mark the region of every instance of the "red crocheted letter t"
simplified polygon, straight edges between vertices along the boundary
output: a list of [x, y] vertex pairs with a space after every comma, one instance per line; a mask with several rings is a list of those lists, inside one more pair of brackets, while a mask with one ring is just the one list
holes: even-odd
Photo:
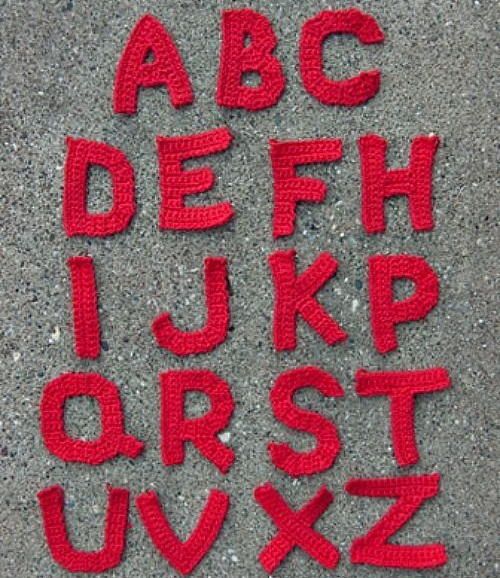
[[113, 99], [114, 112], [132, 115], [137, 112], [138, 93], [141, 87], [153, 87], [164, 86], [168, 91], [172, 105], [176, 108], [191, 104], [194, 98], [189, 77], [185, 69], [180, 55], [171, 37], [160, 21], [149, 14], [145, 14], [137, 23], [131, 33], [116, 69]]
[[331, 11], [327, 10], [319, 13], [304, 24], [301, 32], [299, 57], [300, 61], [300, 71], [305, 89], [323, 104], [330, 105], [357, 106], [366, 102], [375, 96], [379, 90], [381, 75], [379, 70], [364, 71], [352, 78], [341, 80], [332, 80], [325, 75], [323, 61], [323, 43], [327, 37], [333, 34], [350, 34], [356, 36], [362, 44], [374, 44], [381, 43], [384, 39], [384, 35], [377, 22], [372, 16], [354, 8], [352, 9]]
[[[224, 10], [222, 14], [222, 40], [217, 91], [217, 104], [229, 108], [241, 108], [253, 111], [261, 110], [276, 105], [285, 87], [286, 81], [281, 64], [277, 58], [272, 54], [277, 45], [277, 38], [268, 19], [258, 12], [248, 9]], [[260, 77], [260, 82], [258, 86], [252, 86], [244, 84], [244, 73], [257, 73]]]

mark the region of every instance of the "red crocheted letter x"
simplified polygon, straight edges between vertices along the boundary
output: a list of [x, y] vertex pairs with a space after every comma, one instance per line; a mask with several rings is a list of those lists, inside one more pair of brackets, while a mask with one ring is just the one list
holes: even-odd
[[381, 43], [384, 39], [384, 35], [377, 22], [372, 16], [355, 9], [333, 11], [329, 10], [321, 12], [304, 24], [301, 32], [299, 57], [300, 61], [300, 71], [305, 89], [314, 97], [324, 104], [329, 105], [358, 106], [366, 102], [376, 95], [379, 90], [381, 75], [379, 70], [364, 71], [352, 78], [341, 80], [332, 80], [325, 75], [323, 61], [323, 43], [327, 37], [333, 34], [350, 34], [356, 36], [362, 44], [374, 44]]
[[[65, 373], [45, 385], [40, 404], [40, 423], [42, 438], [49, 452], [67, 462], [78, 462], [94, 465], [100, 464], [119, 455], [135, 458], [142, 452], [144, 444], [133, 436], [126, 434], [119, 390], [115, 384], [96, 373]], [[68, 436], [65, 430], [64, 414], [66, 401], [72, 397], [86, 396], [94, 398], [99, 403], [101, 418], [101, 435], [95, 440], [74, 439]]]
[[227, 277], [227, 260], [222, 257], [207, 257], [204, 262], [206, 307], [207, 311], [206, 322], [203, 328], [192, 332], [179, 330], [173, 323], [170, 313], [164, 313], [160, 315], [153, 321], [152, 330], [159, 345], [179, 356], [209, 352], [225, 341], [228, 331], [230, 315], [228, 282]]
[[[221, 472], [226, 473], [230, 468], [235, 459], [234, 451], [219, 440], [217, 434], [228, 426], [234, 409], [234, 402], [228, 384], [211, 371], [207, 370], [172, 370], [160, 374], [161, 394], [161, 430], [162, 458], [165, 465], [174, 465], [183, 463], [185, 456], [184, 444], [188, 441], [194, 444], [200, 453], [217, 467]], [[184, 403], [186, 392], [202, 392], [210, 399], [211, 409], [203, 416], [189, 419], [185, 418]]]
[[[373, 338], [376, 349], [383, 354], [390, 352], [398, 347], [396, 328], [397, 324], [424, 319], [437, 304], [439, 297], [439, 280], [437, 275], [425, 259], [419, 256], [403, 255], [376, 255], [368, 258], [371, 319]], [[394, 280], [409, 280], [414, 283], [415, 289], [412, 295], [400, 301], [394, 301], [393, 290]]]
[[185, 69], [180, 55], [171, 37], [160, 21], [149, 14], [145, 14], [137, 23], [131, 33], [116, 69], [113, 99], [114, 113], [135, 114], [137, 110], [138, 92], [141, 87], [153, 87], [164, 86], [168, 91], [172, 105], [176, 108], [191, 104], [194, 98], [189, 77]]
[[293, 429], [306, 432], [317, 437], [317, 447], [309, 452], [299, 452], [292, 449], [288, 444], [272, 442], [268, 444], [268, 451], [275, 466], [292, 476], [311, 475], [327, 470], [332, 466], [341, 449], [340, 439], [336, 427], [328, 420], [318, 413], [300, 408], [295, 405], [293, 398], [297, 391], [304, 388], [311, 388], [315, 389], [327, 397], [342, 397], [344, 393], [342, 388], [336, 379], [324, 370], [311, 366], [307, 366], [286, 371], [280, 375], [270, 393], [270, 402], [276, 419]]
[[230, 499], [228, 495], [218, 490], [211, 490], [204, 509], [195, 528], [187, 540], [183, 542], [178, 538], [166, 517], [157, 494], [153, 491], [146, 492], [136, 497], [136, 505], [142, 521], [154, 544], [161, 554], [175, 570], [185, 575], [192, 572], [212, 547], [224, 523], [229, 506]]
[[380, 498], [396, 498], [396, 501], [382, 518], [363, 536], [356, 538], [352, 544], [350, 552], [350, 559], [353, 564], [366, 564], [375, 566], [414, 569], [432, 568], [446, 564], [447, 560], [446, 548], [443, 544], [407, 545], [391, 544], [387, 540], [406, 524], [416, 513], [425, 501], [436, 496], [439, 490], [440, 475], [436, 474], [393, 478], [351, 479], [346, 485], [346, 491], [353, 495]]
[[326, 487], [322, 487], [313, 498], [298, 511], [291, 509], [281, 495], [269, 482], [255, 489], [254, 495], [256, 500], [271, 518], [278, 528], [279, 532], [264, 548], [259, 555], [259, 561], [267, 573], [271, 574], [279, 567], [286, 557], [295, 547], [299, 547], [325, 568], [332, 569], [337, 566], [340, 558], [339, 550], [321, 534], [313, 529], [313, 525], [326, 510], [333, 501], [333, 496]]
[[270, 156], [273, 170], [274, 192], [273, 237], [277, 238], [293, 234], [294, 230], [297, 203], [301, 201], [319, 203], [325, 200], [327, 189], [326, 183], [316, 178], [296, 176], [296, 167], [300, 165], [330, 162], [338, 160], [342, 157], [342, 141], [338, 139], [315, 139], [317, 140], [287, 141], [270, 140]]
[[363, 397], [386, 396], [390, 398], [391, 427], [395, 457], [400, 466], [409, 466], [418, 462], [419, 456], [415, 437], [414, 408], [416, 395], [440, 391], [451, 386], [449, 375], [445, 368], [433, 368], [424, 370], [402, 371], [378, 371], [372, 372], [361, 369], [356, 374], [356, 393]]
[[101, 550], [88, 552], [75, 549], [71, 543], [68, 536], [64, 512], [64, 491], [62, 487], [55, 485], [44, 489], [38, 493], [38, 500], [41, 511], [46, 539], [51, 555], [56, 562], [69, 572], [86, 572], [99, 573], [104, 572], [119, 565], [124, 551], [128, 521], [129, 493], [127, 489], [108, 486], [108, 503], [106, 517], [104, 545]]
[[389, 197], [401, 195], [407, 196], [408, 200], [410, 217], [413, 229], [417, 231], [428, 231], [434, 228], [432, 209], [432, 171], [435, 154], [439, 145], [439, 138], [435, 136], [419, 136], [413, 139], [411, 146], [409, 167], [387, 170], [386, 163], [387, 140], [375, 134], [369, 134], [361, 137], [358, 142], [360, 156], [362, 188], [361, 186], [362, 220], [365, 229], [368, 234], [384, 232], [386, 228], [384, 202]]
[[[272, 106], [277, 103], [285, 87], [286, 80], [279, 60], [272, 54], [277, 45], [277, 38], [268, 19], [258, 12], [248, 9], [224, 10], [222, 14], [222, 40], [216, 101], [218, 105], [230, 108], [241, 108], [253, 111], [261, 110]], [[244, 73], [257, 73], [260, 78], [259, 86], [252, 86], [244, 84]]]
[[[124, 231], [128, 226], [135, 213], [135, 191], [134, 172], [132, 167], [124, 153], [116, 148], [104, 143], [68, 137], [66, 140], [67, 148], [63, 197], [63, 223], [66, 234], [71, 237], [78, 235], [94, 237], [103, 237]], [[87, 191], [89, 171], [90, 166], [100, 166], [108, 171], [112, 180], [113, 205], [111, 209], [104, 213], [89, 213], [87, 209]]]
[[231, 203], [227, 202], [218, 203], [210, 206], [199, 206], [185, 207], [184, 202], [184, 197], [209, 191], [214, 186], [215, 178], [213, 170], [208, 167], [193, 169], [187, 171], [183, 169], [183, 162], [190, 159], [202, 157], [223, 151], [229, 148], [232, 138], [230, 131], [225, 127], [198, 134], [176, 137], [157, 137], [157, 143], [159, 162], [161, 201], [159, 225], [161, 229], [188, 230], [205, 230], [223, 225], [232, 219], [234, 212]]
[[295, 262], [296, 250], [291, 250], [277, 251], [269, 256], [269, 263], [271, 268], [275, 290], [274, 322], [273, 331], [275, 349], [280, 350], [293, 350], [296, 346], [296, 320], [299, 313], [312, 328], [330, 345], [346, 339], [347, 335], [317, 300], [313, 297], [327, 281], [336, 274], [338, 263], [329, 253], [321, 253], [315, 261], [304, 272], [297, 276]]

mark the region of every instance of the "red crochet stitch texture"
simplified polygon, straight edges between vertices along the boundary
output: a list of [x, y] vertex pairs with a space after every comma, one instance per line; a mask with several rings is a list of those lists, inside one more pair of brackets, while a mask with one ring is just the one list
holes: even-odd
[[292, 449], [288, 444], [272, 442], [268, 444], [268, 451], [274, 465], [292, 476], [312, 475], [329, 469], [334, 463], [341, 450], [341, 443], [337, 429], [330, 421], [317, 412], [306, 410], [296, 406], [293, 399], [296, 392], [304, 388], [312, 388], [329, 398], [343, 397], [344, 393], [342, 387], [336, 379], [324, 370], [311, 365], [286, 371], [280, 375], [270, 393], [270, 402], [275, 418], [290, 428], [308, 433], [314, 436], [317, 440], [316, 448], [308, 452], [299, 452]]
[[403, 545], [388, 543], [388, 539], [406, 524], [416, 513], [425, 501], [436, 496], [439, 490], [440, 475], [436, 473], [428, 475], [388, 478], [360, 479], [351, 479], [346, 485], [346, 491], [353, 495], [370, 497], [393, 498], [397, 499], [384, 516], [365, 535], [355, 539], [350, 549], [350, 559], [353, 564], [367, 564], [376, 566], [415, 569], [433, 568], [446, 564], [447, 560], [446, 548], [443, 544]]
[[364, 71], [352, 78], [341, 80], [333, 80], [327, 77], [324, 72], [323, 55], [323, 43], [330, 34], [351, 34], [355, 36], [364, 44], [374, 44], [381, 43], [384, 39], [384, 35], [377, 22], [373, 17], [357, 9], [335, 10], [328, 10], [321, 12], [306, 22], [301, 31], [299, 56], [300, 64], [300, 71], [304, 86], [308, 92], [322, 103], [328, 105], [357, 106], [366, 102], [375, 96], [380, 89], [381, 75], [379, 70]]
[[[222, 14], [222, 39], [218, 82], [216, 100], [218, 105], [230, 108], [241, 108], [251, 111], [258, 111], [272, 106], [276, 104], [284, 90], [286, 81], [281, 64], [277, 58], [272, 54], [277, 45], [277, 39], [271, 24], [267, 18], [259, 13], [250, 9], [224, 10]], [[260, 77], [260, 82], [258, 86], [244, 85], [244, 73], [257, 73]], [[245, 44], [248, 39], [250, 44]]]
[[293, 234], [295, 225], [296, 213], [296, 205], [300, 202], [308, 202], [319, 203], [324, 201], [327, 191], [327, 185], [319, 179], [308, 177], [300, 177], [296, 175], [296, 166], [318, 163], [332, 162], [338, 160], [342, 157], [342, 141], [338, 139], [316, 139], [297, 141], [279, 141], [273, 139], [269, 141], [270, 147], [270, 155], [273, 173], [274, 193], [273, 232], [274, 239]]
[[234, 217], [234, 211], [231, 203], [227, 202], [218, 203], [210, 206], [199, 206], [185, 207], [184, 198], [190, 195], [202, 193], [212, 189], [216, 180], [213, 170], [208, 167], [187, 170], [183, 170], [183, 162], [187, 160], [206, 156], [223, 151], [229, 148], [233, 138], [229, 129], [224, 127], [197, 134], [175, 137], [156, 137], [159, 162], [161, 201], [159, 225], [161, 229], [186, 230], [205, 230], [224, 225]]
[[206, 322], [203, 328], [193, 331], [182, 331], [175, 327], [170, 313], [164, 313], [160, 315], [153, 321], [152, 330], [160, 347], [167, 349], [177, 355], [182, 356], [209, 352], [225, 341], [227, 337], [230, 318], [229, 293], [227, 273], [227, 259], [222, 257], [207, 257], [204, 262], [206, 307], [207, 311]]
[[[135, 185], [133, 168], [122, 151], [105, 143], [67, 137], [67, 152], [65, 164], [65, 174], [63, 198], [63, 223], [66, 234], [71, 237], [78, 235], [94, 237], [103, 237], [124, 231], [128, 226], [135, 213]], [[108, 171], [112, 180], [113, 206], [108, 212], [98, 214], [89, 213], [87, 209], [87, 192], [89, 169], [92, 165], [100, 166]]]
[[98, 551], [87, 552], [75, 549], [69, 539], [67, 531], [64, 510], [64, 491], [61, 486], [55, 485], [44, 489], [38, 493], [38, 500], [41, 511], [46, 540], [53, 559], [61, 566], [69, 572], [102, 573], [120, 564], [125, 547], [126, 534], [128, 526], [129, 492], [127, 489], [108, 486], [108, 503], [106, 516], [104, 546]]
[[436, 392], [449, 388], [451, 384], [449, 374], [445, 368], [433, 368], [431, 369], [404, 371], [368, 371], [361, 369], [356, 374], [356, 393], [362, 397], [385, 396], [390, 397], [391, 426], [394, 451], [398, 465], [403, 466], [415, 465], [419, 460], [419, 455], [415, 437], [415, 397], [420, 394]]
[[177, 536], [171, 526], [164, 512], [157, 494], [153, 491], [146, 492], [136, 497], [136, 505], [143, 523], [154, 544], [163, 556], [175, 570], [185, 575], [192, 572], [212, 547], [224, 523], [229, 507], [230, 499], [228, 495], [221, 491], [212, 489], [210, 493], [203, 511], [194, 530], [186, 541], [182, 542]]
[[[42, 393], [40, 404], [40, 422], [41, 434], [48, 451], [64, 461], [85, 463], [91, 465], [98, 465], [119, 455], [135, 458], [142, 452], [144, 445], [141, 441], [125, 432], [124, 419], [118, 387], [112, 382], [105, 379], [97, 373], [65, 373], [46, 384]], [[73, 439], [66, 434], [64, 416], [66, 401], [72, 397], [86, 396], [94, 398], [99, 403], [101, 420], [101, 434], [97, 439], [91, 440]]]
[[[172, 105], [176, 108], [191, 104], [194, 98], [190, 80], [183, 64], [182, 59], [171, 37], [160, 21], [149, 14], [145, 14], [137, 23], [132, 31], [118, 63], [116, 71], [113, 98], [114, 112], [132, 115], [137, 112], [138, 93], [140, 88], [164, 86], [168, 91]], [[147, 61], [150, 56], [154, 57], [152, 61]]]
[[434, 223], [432, 211], [432, 173], [435, 154], [439, 145], [439, 138], [435, 136], [418, 136], [412, 139], [409, 164], [406, 168], [386, 169], [386, 153], [388, 145], [385, 139], [375, 134], [369, 134], [361, 137], [358, 141], [361, 169], [361, 183], [362, 222], [367, 233], [372, 234], [385, 232], [386, 228], [384, 201], [388, 198], [401, 195], [407, 196], [412, 227], [417, 231], [431, 231], [434, 227]]
[[278, 528], [278, 532], [259, 554], [259, 560], [265, 571], [269, 574], [273, 573], [281, 564], [289, 553], [296, 547], [300, 548], [325, 568], [333, 569], [337, 566], [340, 558], [339, 550], [321, 534], [313, 529], [313, 525], [326, 510], [333, 500], [333, 496], [324, 485], [311, 500], [298, 511], [292, 510], [281, 495], [269, 482], [255, 489], [254, 493], [255, 499], [271, 518]]

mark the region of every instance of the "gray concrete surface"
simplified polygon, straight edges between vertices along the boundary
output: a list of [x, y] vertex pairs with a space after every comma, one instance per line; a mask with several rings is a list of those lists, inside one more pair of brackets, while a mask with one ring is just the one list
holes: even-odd
[[[495, 338], [498, 198], [495, 194], [496, 57], [495, 34], [496, 2], [472, 1], [263, 2], [169, 1], [160, 2], [14, 1], [0, 2], [1, 75], [0, 198], [1, 248], [0, 577], [57, 578], [68, 574], [53, 563], [45, 545], [35, 495], [42, 487], [60, 482], [66, 490], [71, 535], [82, 549], [100, 546], [105, 483], [128, 486], [134, 495], [151, 487], [158, 491], [180, 535], [188, 533], [211, 486], [230, 492], [233, 506], [217, 544], [193, 576], [208, 578], [249, 578], [265, 576], [255, 557], [274, 532], [274, 527], [252, 498], [253, 487], [270, 479], [296, 507], [326, 483], [336, 495], [335, 502], [317, 525], [342, 551], [341, 564], [328, 573], [301, 552], [293, 553], [275, 575], [282, 578], [413, 577], [418, 573], [353, 566], [348, 561], [348, 545], [384, 511], [388, 503], [348, 497], [342, 489], [349, 476], [403, 475], [393, 459], [388, 431], [388, 408], [384, 399], [360, 400], [354, 393], [353, 378], [356, 368], [412, 368], [445, 365], [452, 373], [453, 389], [418, 401], [416, 414], [421, 460], [411, 473], [442, 472], [442, 490], [397, 537], [405, 542], [442, 540], [449, 548], [449, 565], [425, 575], [454, 578], [488, 578], [499, 574], [495, 548], [498, 471], [495, 466], [495, 419], [499, 413]], [[38, 431], [38, 403], [44, 383], [68, 370], [100, 372], [120, 385], [129, 430], [147, 443], [147, 452], [134, 462], [121, 458], [96, 468], [63, 463], [46, 452]], [[158, 444], [158, 373], [167, 368], [209, 367], [230, 383], [238, 406], [229, 431], [238, 461], [225, 478], [191, 449], [184, 466], [168, 469], [161, 465]], [[183, 134], [228, 124], [236, 138], [231, 150], [210, 160], [220, 178], [211, 199], [231, 198], [238, 217], [225, 229], [199, 234], [160, 233], [157, 226], [158, 197], [154, 136]], [[127, 233], [105, 240], [67, 239], [61, 223], [62, 171], [66, 134], [105, 141], [124, 149], [136, 169], [138, 213]], [[404, 201], [390, 202], [388, 233], [369, 239], [360, 228], [359, 173], [356, 138], [372, 130], [385, 136], [391, 143], [389, 161], [395, 165], [406, 163], [409, 140], [416, 134], [434, 132], [442, 137], [435, 170], [435, 231], [427, 235], [411, 233]], [[268, 439], [291, 440], [297, 448], [310, 447], [311, 438], [287, 431], [273, 419], [266, 399], [273, 380], [283, 369], [307, 363], [317, 363], [334, 374], [345, 388], [345, 399], [332, 403], [314, 395], [300, 395], [301, 401], [336, 420], [345, 448], [332, 471], [295, 482], [272, 467], [265, 450]], [[257, 8], [270, 17], [280, 40], [278, 51], [289, 79], [285, 95], [276, 107], [256, 114], [220, 109], [214, 101], [219, 42], [220, 8], [238, 5]], [[297, 39], [302, 22], [323, 8], [356, 6], [374, 14], [386, 33], [386, 44], [364, 49], [349, 37], [327, 41], [328, 71], [348, 75], [361, 67], [380, 66], [384, 72], [381, 92], [368, 105], [354, 109], [328, 108], [314, 101], [301, 86], [297, 69]], [[350, 334], [349, 342], [330, 348], [302, 324], [296, 352], [277, 355], [271, 345], [272, 286], [265, 257], [278, 247], [297, 247], [301, 265], [308, 264], [321, 249], [331, 251], [342, 263], [337, 277], [320, 296]], [[384, 358], [375, 352], [369, 331], [365, 259], [376, 252], [408, 252], [424, 255], [440, 274], [441, 302], [425, 322], [399, 329], [400, 349]], [[167, 24], [184, 58], [197, 96], [194, 105], [175, 112], [160, 89], [141, 93], [139, 114], [130, 118], [112, 115], [111, 100], [114, 68], [132, 25], [148, 10]], [[325, 204], [301, 206], [295, 236], [276, 243], [271, 238], [272, 191], [266, 144], [269, 138], [341, 137], [344, 142], [343, 162], [310, 169], [308, 173], [324, 177], [330, 188]], [[200, 268], [205, 255], [226, 255], [230, 261], [234, 331], [216, 352], [183, 361], [156, 347], [149, 327], [151, 319], [167, 306], [185, 326], [203, 323]], [[104, 352], [97, 362], [78, 361], [73, 351], [66, 257], [90, 253], [97, 264]], [[122, 565], [107, 575], [125, 578], [173, 577], [175, 573], [154, 549], [132, 508], [127, 550]], [[71, 432], [91, 436], [99, 424], [89, 402], [70, 403]], [[106, 207], [106, 178], [100, 172], [92, 176], [94, 208]]]

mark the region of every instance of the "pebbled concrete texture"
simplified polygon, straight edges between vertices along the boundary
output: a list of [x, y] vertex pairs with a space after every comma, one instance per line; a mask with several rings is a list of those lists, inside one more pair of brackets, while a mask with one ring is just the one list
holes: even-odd
[[[252, 499], [253, 488], [269, 479], [296, 508], [326, 483], [336, 500], [315, 527], [338, 545], [343, 556], [336, 571], [325, 571], [299, 550], [292, 553], [274, 576], [291, 578], [353, 578], [414, 577], [420, 573], [350, 565], [347, 551], [353, 538], [366, 531], [387, 508], [387, 501], [352, 498], [342, 490], [348, 478], [441, 472], [443, 489], [396, 537], [402, 543], [443, 541], [448, 547], [449, 565], [425, 575], [454, 578], [488, 578], [499, 574], [495, 552], [498, 461], [496, 368], [498, 205], [495, 147], [498, 95], [494, 25], [498, 15], [494, 2], [478, 1], [255, 2], [173, 1], [160, 2], [14, 1], [0, 2], [1, 79], [0, 164], [0, 316], [1, 320], [0, 461], [0, 577], [57, 578], [68, 575], [50, 559], [43, 537], [35, 493], [43, 487], [59, 483], [65, 488], [69, 530], [77, 547], [92, 549], [101, 545], [106, 483], [128, 487], [133, 495], [155, 488], [180, 536], [189, 534], [210, 488], [217, 487], [231, 494], [231, 510], [216, 545], [192, 576], [207, 578], [249, 578], [265, 576], [255, 557], [274, 532], [274, 526]], [[133, 462], [122, 457], [98, 467], [62, 463], [45, 449], [38, 430], [38, 406], [43, 384], [65, 371], [97, 371], [120, 386], [128, 430], [148, 444], [144, 455]], [[238, 460], [225, 478], [190, 448], [184, 466], [166, 469], [160, 462], [158, 373], [169, 368], [208, 367], [228, 381], [238, 406], [228, 432]], [[103, 140], [124, 150], [136, 170], [138, 211], [128, 232], [108, 239], [65, 238], [61, 224], [62, 169], [67, 135]], [[204, 161], [214, 167], [218, 180], [209, 200], [231, 199], [238, 217], [223, 229], [197, 234], [159, 232], [155, 135], [178, 135], [228, 125], [236, 138], [231, 150]], [[410, 138], [433, 131], [442, 138], [434, 173], [436, 229], [429, 234], [411, 232], [404, 199], [388, 202], [388, 233], [368, 238], [360, 226], [358, 136], [374, 131], [390, 140], [388, 162], [394, 166], [406, 164]], [[220, 8], [248, 6], [269, 16], [280, 40], [277, 51], [289, 81], [283, 98], [276, 107], [255, 114], [218, 108], [214, 99], [220, 38]], [[300, 403], [336, 421], [344, 449], [331, 471], [295, 481], [275, 469], [266, 456], [268, 440], [289, 440], [297, 449], [313, 447], [312, 437], [289, 431], [273, 419], [267, 400], [270, 387], [281, 370], [314, 363], [334, 373], [345, 390], [345, 398], [330, 401], [308, 391], [297, 396]], [[353, 109], [322, 106], [302, 89], [297, 68], [298, 33], [304, 21], [322, 9], [356, 6], [374, 15], [387, 35], [384, 46], [361, 47], [352, 37], [329, 39], [324, 47], [328, 73], [343, 77], [376, 65], [383, 70], [382, 90], [369, 104]], [[340, 262], [338, 274], [321, 293], [321, 301], [351, 335], [348, 341], [330, 348], [301, 323], [298, 348], [292, 353], [275, 353], [270, 340], [273, 294], [266, 258], [274, 249], [296, 247], [300, 268], [305, 268], [320, 251], [330, 251]], [[111, 102], [114, 68], [132, 25], [148, 10], [163, 21], [175, 39], [192, 80], [196, 98], [194, 105], [174, 111], [161, 89], [142, 91], [137, 116], [123, 117], [112, 114]], [[441, 284], [440, 304], [425, 321], [398, 328], [400, 349], [384, 357], [374, 351], [369, 324], [366, 259], [374, 253], [422, 254], [438, 272]], [[268, 138], [291, 138], [342, 137], [345, 151], [341, 162], [306, 168], [305, 173], [325, 178], [329, 190], [325, 204], [300, 206], [295, 236], [274, 242], [271, 233], [272, 187], [267, 151]], [[416, 421], [421, 460], [410, 470], [397, 468], [391, 451], [387, 400], [357, 398], [352, 379], [357, 368], [408, 369], [443, 365], [451, 371], [453, 389], [417, 400]], [[183, 328], [203, 324], [201, 266], [206, 255], [226, 255], [230, 261], [232, 328], [229, 339], [213, 353], [183, 360], [157, 348], [149, 328], [153, 316], [168, 308]], [[65, 260], [76, 253], [94, 256], [99, 290], [103, 351], [98, 361], [80, 361], [73, 352], [68, 279]], [[122, 565], [106, 574], [115, 577], [174, 577], [175, 573], [154, 549], [132, 506], [127, 549]], [[67, 421], [72, 435], [96, 436], [100, 421], [89, 399], [69, 403]], [[108, 183], [103, 171], [92, 171], [90, 204], [96, 211], [108, 206]], [[206, 401], [194, 397], [190, 411], [203, 413]]]

